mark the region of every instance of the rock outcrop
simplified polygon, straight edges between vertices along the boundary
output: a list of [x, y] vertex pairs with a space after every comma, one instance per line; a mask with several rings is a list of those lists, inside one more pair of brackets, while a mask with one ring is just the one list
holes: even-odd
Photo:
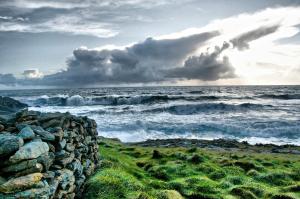
[[[80, 198], [84, 184], [88, 176], [92, 174], [97, 166], [99, 157], [98, 150], [96, 125], [95, 121], [84, 117], [77, 117], [67, 113], [41, 113], [24, 109], [13, 114], [8, 120], [0, 120], [0, 198], [64, 198]], [[16, 109], [18, 103], [13, 101], [11, 106]], [[5, 103], [10, 104], [7, 98]], [[19, 105], [23, 107], [27, 106]]]

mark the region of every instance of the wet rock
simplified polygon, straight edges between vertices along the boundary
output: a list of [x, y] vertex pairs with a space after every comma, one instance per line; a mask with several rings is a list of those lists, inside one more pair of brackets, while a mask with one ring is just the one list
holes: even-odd
[[23, 139], [13, 135], [7, 134], [0, 134], [0, 157], [3, 157], [11, 154], [18, 150], [24, 144]]
[[11, 98], [7, 97], [1, 97], [0, 95], [0, 111], [3, 112], [16, 112], [20, 110], [28, 107], [29, 106], [25, 104]]
[[43, 175], [40, 173], [34, 173], [32, 174], [31, 174], [17, 178], [14, 178], [9, 180], [0, 186], [0, 192], [5, 193], [10, 193], [25, 189], [30, 187], [36, 184], [42, 179]]
[[35, 136], [35, 135], [32, 129], [28, 126], [27, 126], [23, 128], [22, 129], [18, 135], [20, 137], [24, 140], [30, 140], [34, 138]]
[[33, 159], [38, 157], [43, 154], [49, 151], [49, 147], [48, 147], [47, 143], [39, 141], [33, 141], [31, 142], [30, 142], [21, 147], [14, 155], [9, 158], [9, 160], [11, 163], [15, 163], [24, 160]]

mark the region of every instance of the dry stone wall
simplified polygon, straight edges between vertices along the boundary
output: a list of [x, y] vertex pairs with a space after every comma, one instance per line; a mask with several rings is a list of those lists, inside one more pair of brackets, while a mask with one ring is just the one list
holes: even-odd
[[99, 157], [98, 151], [96, 122], [86, 117], [76, 117], [68, 113], [43, 113], [25, 110], [12, 114], [7, 117], [0, 116], [0, 198], [58, 198], [80, 198], [85, 181], [94, 171], [97, 165]]

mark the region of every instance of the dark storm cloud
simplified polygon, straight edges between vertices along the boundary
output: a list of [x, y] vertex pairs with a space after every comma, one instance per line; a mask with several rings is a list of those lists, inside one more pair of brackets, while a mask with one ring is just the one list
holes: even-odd
[[270, 34], [276, 32], [280, 26], [278, 25], [273, 25], [275, 26], [261, 27], [260, 27], [256, 29], [242, 34], [238, 36], [230, 41], [233, 45], [235, 47], [239, 50], [242, 50], [249, 49], [249, 42], [260, 38]]
[[197, 79], [207, 81], [214, 81], [220, 79], [231, 78], [235, 77], [234, 70], [229, 61], [228, 57], [224, 56], [221, 60], [218, 60], [221, 54], [225, 49], [229, 48], [229, 44], [226, 41], [220, 49], [217, 45], [212, 53], [205, 52], [207, 53], [202, 53], [198, 56], [192, 56], [188, 58], [185, 62], [183, 67], [177, 68], [167, 71], [168, 77], [175, 78]]
[[64, 71], [51, 75], [46, 76], [39, 82], [46, 85], [62, 85], [73, 86], [95, 84], [143, 83], [165, 81], [164, 75], [163, 71], [173, 68], [177, 66], [184, 61], [187, 56], [191, 54], [206, 41], [215, 36], [218, 35], [218, 32], [207, 32], [180, 38], [159, 40], [151, 38], [146, 39], [144, 42], [138, 43], [124, 49], [116, 49], [110, 50], [106, 49], [100, 50], [91, 50], [84, 48], [80, 48], [73, 51], [73, 58], [68, 60], [68, 68]]
[[14, 86], [16, 84], [17, 80], [14, 76], [15, 75], [9, 74], [0, 74], [0, 84], [8, 86]]
[[[93, 50], [85, 48], [81, 48], [74, 50], [73, 55], [67, 62], [68, 66], [66, 70], [51, 75], [47, 75], [43, 77], [39, 76], [38, 70], [27, 70], [22, 73], [25, 78], [16, 80], [18, 84], [27, 85], [67, 86], [80, 86], [102, 84], [142, 83], [166, 81], [169, 79], [165, 77], [166, 72], [181, 65], [189, 55], [193, 54], [197, 49], [207, 41], [220, 34], [215, 31], [210, 32], [206, 32], [179, 38], [173, 39], [162, 39], [160, 40], [149, 38], [144, 41], [122, 49], [111, 49]], [[15, 80], [13, 76], [8, 76], [12, 79], [5, 77], [1, 84], [6, 84]], [[207, 79], [202, 76], [196, 79]]]

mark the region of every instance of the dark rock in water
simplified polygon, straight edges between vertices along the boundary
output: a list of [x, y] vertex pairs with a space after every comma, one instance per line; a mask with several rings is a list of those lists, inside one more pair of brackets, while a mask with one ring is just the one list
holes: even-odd
[[22, 140], [30, 140], [34, 138], [35, 136], [35, 135], [32, 129], [28, 126], [27, 126], [23, 128], [22, 129], [18, 135], [20, 137], [24, 139]]
[[9, 165], [8, 167], [2, 168], [2, 171], [7, 173], [12, 172], [18, 172], [32, 167], [37, 164], [37, 160], [35, 159], [31, 160], [27, 160], [20, 162], [16, 164]]
[[43, 154], [49, 151], [49, 147], [48, 147], [47, 143], [39, 141], [33, 141], [31, 142], [30, 142], [21, 147], [14, 155], [9, 158], [9, 160], [11, 163], [15, 163], [24, 160], [33, 159], [38, 157]]
[[3, 157], [11, 154], [19, 149], [24, 144], [23, 139], [13, 135], [7, 134], [0, 134], [0, 157]]
[[25, 104], [11, 98], [7, 97], [1, 97], [0, 95], [0, 114], [3, 115], [1, 114], [16, 112], [20, 110], [28, 107], [29, 106]]

